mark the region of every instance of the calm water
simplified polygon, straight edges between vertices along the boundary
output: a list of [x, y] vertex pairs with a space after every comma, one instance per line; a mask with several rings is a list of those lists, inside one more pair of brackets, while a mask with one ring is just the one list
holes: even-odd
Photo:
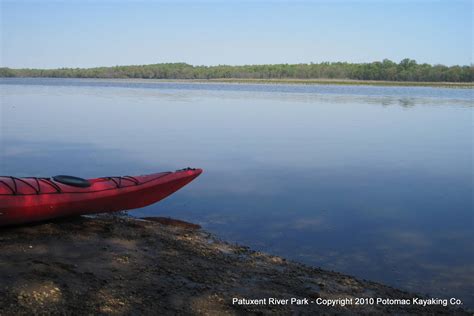
[[1, 79], [0, 174], [22, 176], [43, 176], [69, 174], [85, 177], [147, 173], [190, 166], [205, 168], [205, 173], [189, 186], [158, 204], [131, 213], [138, 216], [149, 215], [169, 216], [198, 223], [225, 239], [311, 264], [442, 298], [458, 297], [474, 307], [473, 138], [473, 90], [459, 89], [392, 87], [211, 84], [195, 84], [136, 81], [41, 79]]

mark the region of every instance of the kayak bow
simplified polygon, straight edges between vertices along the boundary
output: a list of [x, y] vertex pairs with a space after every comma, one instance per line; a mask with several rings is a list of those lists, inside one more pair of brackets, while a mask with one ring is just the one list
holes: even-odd
[[0, 226], [11, 225], [33, 222], [62, 217], [107, 212], [112, 212], [140, 208], [157, 202], [175, 192], [190, 182], [202, 173], [202, 169], [192, 169], [189, 168], [172, 172], [165, 172], [139, 176], [106, 177], [87, 180], [69, 176], [58, 176], [51, 178], [20, 178], [8, 176], [0, 176]]

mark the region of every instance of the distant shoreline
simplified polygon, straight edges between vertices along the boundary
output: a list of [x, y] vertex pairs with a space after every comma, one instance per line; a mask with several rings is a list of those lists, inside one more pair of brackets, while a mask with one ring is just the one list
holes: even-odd
[[290, 78], [284, 79], [259, 79], [227, 78], [205, 79], [163, 79], [127, 78], [100, 78], [66, 77], [0, 77], [0, 79], [77, 79], [86, 80], [123, 81], [146, 82], [194, 83], [211, 83], [250, 84], [281, 84], [304, 85], [344, 85], [379, 86], [392, 86], [415, 87], [430, 87], [453, 88], [469, 89], [474, 88], [474, 82], [425, 82], [403, 81], [390, 81], [368, 80], [338, 79], [294, 79]]
[[84, 68], [70, 68], [40, 69], [0, 67], [0, 77], [77, 78], [132, 79], [185, 80], [208, 82], [255, 83], [273, 84], [277, 83], [288, 84], [328, 84], [351, 85], [415, 86], [474, 88], [474, 65], [460, 65], [448, 66], [436, 64], [419, 63], [407, 57], [398, 63], [385, 59], [368, 63], [329, 62], [298, 64], [265, 64], [243, 65], [193, 65], [181, 62], [175, 63], [164, 63], [140, 65], [130, 65]]
[[197, 80], [192, 80], [190, 81], [205, 82], [236, 83], [261, 84], [292, 84], [321, 85], [362, 85], [385, 86], [409, 86], [436, 87], [463, 88], [474, 88], [474, 82], [467, 83], [455, 82], [412, 82], [390, 81], [360, 80], [344, 79], [236, 79], [230, 78], [228, 79], [219, 79]]

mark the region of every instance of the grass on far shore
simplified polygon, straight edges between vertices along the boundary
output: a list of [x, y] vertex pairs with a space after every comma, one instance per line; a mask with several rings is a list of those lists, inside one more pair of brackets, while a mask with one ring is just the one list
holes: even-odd
[[154, 81], [161, 82], [213, 83], [261, 84], [279, 84], [330, 85], [358, 85], [381, 86], [433, 87], [454, 88], [462, 88], [469, 89], [474, 88], [474, 82], [426, 82], [404, 81], [361, 80], [347, 79], [298, 79], [290, 78], [268, 79], [242, 78], [223, 78], [201, 79], [164, 79], [128, 78], [107, 78], [85, 77], [13, 77], [16, 78], [53, 78], [58, 79], [62, 78], [67, 79], [79, 79], [100, 80], [137, 81], [150, 82]]
[[435, 87], [464, 88], [474, 88], [474, 82], [434, 82], [392, 81], [359, 80], [343, 79], [282, 79], [252, 79], [230, 78], [221, 78], [217, 79], [213, 79], [203, 80], [198, 79], [190, 81], [203, 82], [212, 82], [235, 83], [243, 83], [250, 84], [254, 83], [261, 84], [306, 84], [311, 85], [315, 84], [336, 85], [363, 85], [386, 86], [412, 86]]

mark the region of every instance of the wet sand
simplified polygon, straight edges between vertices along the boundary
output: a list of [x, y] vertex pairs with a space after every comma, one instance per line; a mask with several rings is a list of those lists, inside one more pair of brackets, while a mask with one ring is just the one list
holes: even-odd
[[[81, 217], [33, 225], [0, 229], [0, 315], [63, 314], [155, 315], [170, 314], [224, 315], [257, 314], [350, 314], [356, 313], [399, 314], [469, 314], [465, 311], [454, 307], [406, 305], [364, 305], [326, 306], [311, 302], [324, 299], [378, 298], [411, 299], [416, 295], [376, 283], [357, 279], [338, 273], [307, 266], [278, 257], [250, 250], [246, 247], [224, 242], [193, 224], [168, 219], [152, 218], [145, 220], [108, 216], [92, 218]], [[309, 305], [269, 305], [268, 298], [308, 300]], [[267, 299], [266, 305], [244, 305], [232, 304], [234, 299]]]

